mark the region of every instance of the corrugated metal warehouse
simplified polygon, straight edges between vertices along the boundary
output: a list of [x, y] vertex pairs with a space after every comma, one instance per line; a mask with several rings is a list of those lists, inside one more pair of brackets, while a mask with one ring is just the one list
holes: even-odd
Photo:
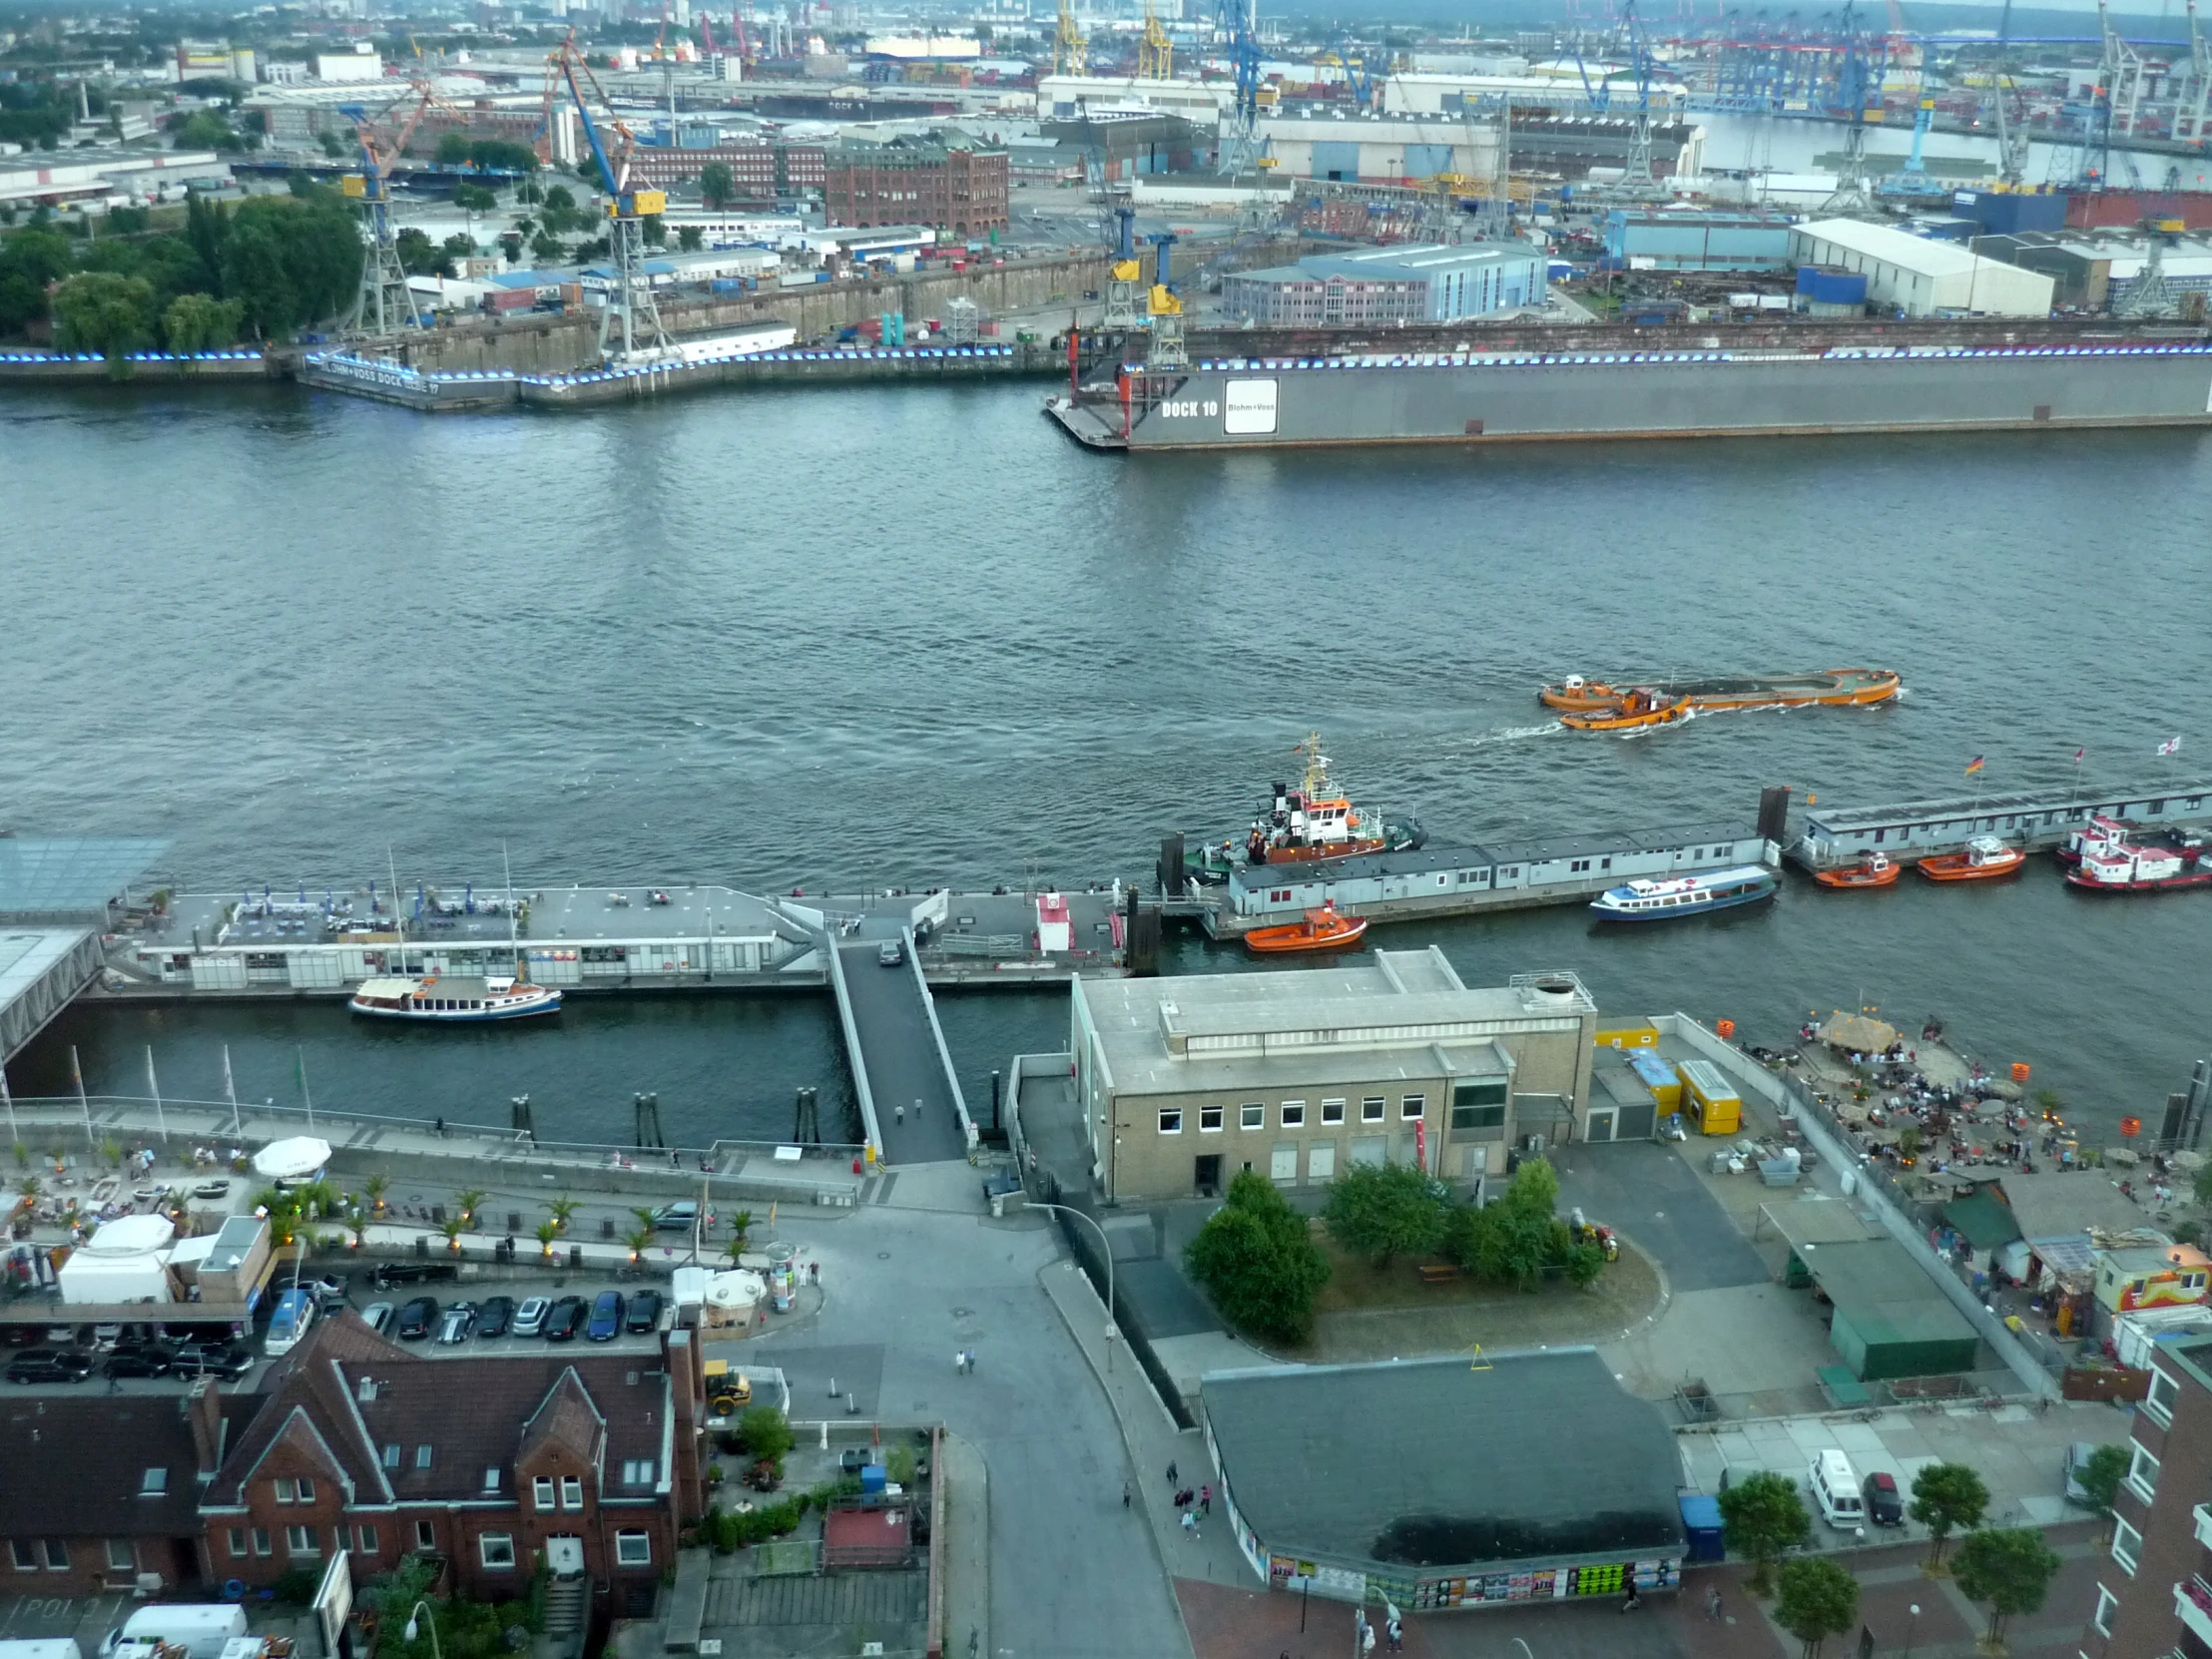
[[1854, 220], [1832, 219], [1799, 226], [1790, 233], [1792, 262], [1866, 274], [1870, 300], [1880, 305], [1897, 307], [1910, 317], [1951, 312], [2012, 316], [2047, 316], [2053, 303], [2054, 283], [2050, 276], [1976, 256], [1952, 244], [1933, 242], [1899, 231]]
[[1267, 325], [1368, 324], [1403, 321], [1449, 322], [1544, 303], [1546, 257], [1541, 251], [1511, 247], [1468, 245], [1384, 248], [1306, 258], [1294, 266], [1228, 275], [1223, 280], [1223, 310], [1228, 315]]
[[1781, 271], [1791, 267], [1791, 221], [1782, 214], [1763, 212], [1674, 212], [1615, 209], [1608, 215], [1605, 233], [1607, 262], [1617, 269], [1632, 270], [1734, 272]]
[[1278, 176], [1380, 184], [1419, 182], [1444, 173], [1486, 180], [1494, 175], [1497, 136], [1494, 118], [1437, 119], [1391, 118], [1312, 118], [1261, 115], [1257, 133], [1278, 165]]

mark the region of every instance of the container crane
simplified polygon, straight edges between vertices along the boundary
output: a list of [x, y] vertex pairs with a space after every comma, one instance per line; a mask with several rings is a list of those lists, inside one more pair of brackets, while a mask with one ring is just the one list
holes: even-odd
[[1056, 32], [1054, 46], [1054, 74], [1081, 77], [1087, 70], [1087, 41], [1080, 31], [1071, 0], [1058, 0]]
[[1838, 106], [1849, 118], [1844, 162], [1839, 170], [1836, 188], [1821, 210], [1826, 217], [1873, 217], [1874, 207], [1867, 185], [1865, 156], [1867, 99], [1870, 89], [1880, 93], [1887, 55], [1879, 49], [1870, 55], [1856, 19], [1856, 0], [1847, 0], [1841, 15], [1843, 55], [1838, 72], [1835, 95]]
[[361, 204], [368, 238], [356, 297], [346, 323], [346, 332], [354, 337], [386, 335], [404, 323], [421, 326], [426, 320], [417, 304], [396, 251], [396, 233], [389, 214], [388, 166], [407, 146], [433, 98], [428, 83], [417, 83], [415, 103], [395, 132], [380, 132], [361, 105], [341, 106], [340, 113], [352, 124], [362, 171], [341, 181], [341, 194]]
[[1257, 27], [1256, 0], [1221, 0], [1220, 29], [1228, 45], [1234, 73], [1234, 103], [1223, 146], [1220, 173], [1233, 177], [1256, 165], [1259, 143], [1257, 133], [1262, 56]]
[[1145, 0], [1143, 29], [1139, 42], [1137, 75], [1141, 79], [1166, 81], [1172, 78], [1173, 58], [1173, 45], [1159, 19], [1152, 0]]
[[[602, 105], [608, 102], [570, 39], [552, 56], [575, 104], [585, 139], [608, 196], [614, 283], [601, 319], [600, 346], [603, 355], [631, 357], [643, 350], [658, 352], [669, 345], [645, 268], [643, 219], [666, 211], [665, 192], [630, 188], [627, 176], [636, 138], [621, 121], [610, 117], [609, 127], [617, 147], [611, 155], [594, 118], [577, 72], [580, 66]], [[609, 353], [610, 336], [619, 336], [620, 352]]]

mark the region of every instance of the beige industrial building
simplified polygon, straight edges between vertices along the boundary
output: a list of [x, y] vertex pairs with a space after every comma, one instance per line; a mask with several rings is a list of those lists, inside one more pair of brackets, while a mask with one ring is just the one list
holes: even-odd
[[1074, 1084], [1102, 1194], [1108, 1201], [1141, 1202], [1219, 1193], [1240, 1171], [1258, 1171], [1284, 1187], [1323, 1186], [1350, 1164], [1417, 1163], [1442, 1178], [1464, 1182], [1504, 1174], [1508, 1148], [1585, 1133], [1596, 1019], [1595, 1004], [1572, 972], [1521, 974], [1504, 987], [1468, 988], [1436, 946], [1420, 951], [1377, 951], [1361, 965], [1321, 969], [1074, 982], [1071, 1021]]
[[1864, 274], [1868, 279], [1868, 298], [1879, 305], [1900, 307], [1907, 316], [1925, 317], [1949, 312], [2010, 316], [2046, 316], [2053, 306], [2054, 283], [2051, 276], [1974, 255], [1956, 244], [1934, 241], [1889, 228], [1854, 220], [1830, 219], [1801, 225], [1791, 230], [1791, 263]]

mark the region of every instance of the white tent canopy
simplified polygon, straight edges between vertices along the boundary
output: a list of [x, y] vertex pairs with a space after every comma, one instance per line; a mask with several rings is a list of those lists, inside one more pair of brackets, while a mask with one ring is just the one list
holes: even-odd
[[311, 1175], [326, 1166], [331, 1150], [329, 1144], [319, 1138], [300, 1136], [274, 1142], [255, 1155], [254, 1166], [259, 1175], [274, 1178], [297, 1178]]

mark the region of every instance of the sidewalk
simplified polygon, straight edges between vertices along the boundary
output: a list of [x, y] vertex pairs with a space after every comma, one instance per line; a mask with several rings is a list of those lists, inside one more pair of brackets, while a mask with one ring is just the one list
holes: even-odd
[[970, 1633], [976, 1636], [975, 1653], [991, 1653], [989, 1610], [990, 1596], [989, 1501], [985, 1459], [973, 1444], [947, 1430], [941, 1440], [941, 1460], [937, 1475], [945, 1487], [945, 1535], [942, 1541], [943, 1578], [941, 1646], [946, 1655], [966, 1655]]

